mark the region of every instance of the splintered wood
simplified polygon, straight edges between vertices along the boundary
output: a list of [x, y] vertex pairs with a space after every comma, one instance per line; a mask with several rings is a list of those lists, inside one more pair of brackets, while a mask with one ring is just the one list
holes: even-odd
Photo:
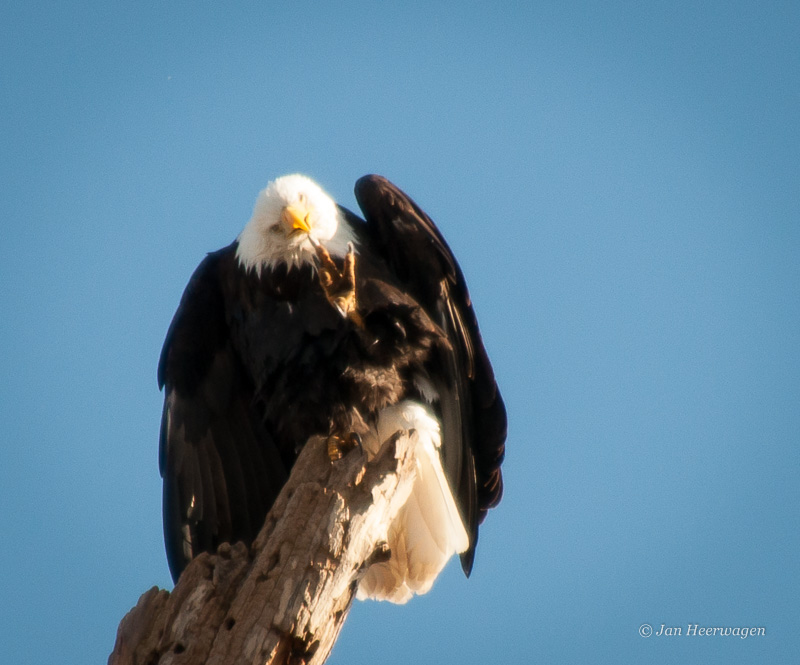
[[172, 593], [152, 587], [121, 621], [109, 665], [194, 665], [273, 664], [280, 665], [323, 664], [332, 648], [354, 598], [359, 579], [366, 566], [385, 555], [386, 528], [407, 498], [414, 476], [415, 433], [402, 432], [385, 443], [374, 460], [368, 462], [362, 450], [355, 450], [339, 461], [330, 463], [324, 437], [312, 437], [301, 453], [286, 484], [267, 517], [265, 525], [249, 550], [242, 543], [222, 545], [216, 554], [201, 554], [189, 564]]

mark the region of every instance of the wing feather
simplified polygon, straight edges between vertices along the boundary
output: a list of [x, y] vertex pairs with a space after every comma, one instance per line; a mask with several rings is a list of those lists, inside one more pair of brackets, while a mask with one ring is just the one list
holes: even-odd
[[356, 183], [355, 196], [367, 222], [365, 232], [406, 290], [447, 334], [451, 347], [428, 372], [440, 397], [438, 406], [442, 423], [442, 444], [443, 466], [458, 502], [470, 539], [470, 548], [460, 556], [466, 575], [471, 571], [479, 525], [488, 510], [500, 501], [502, 494], [502, 476], [500, 468], [503, 459], [506, 434], [506, 413], [480, 333], [463, 274], [445, 240], [432, 220], [405, 193], [381, 176], [367, 175]]
[[169, 567], [175, 582], [191, 558], [204, 551], [215, 551], [221, 542], [251, 541], [258, 533], [268, 510], [285, 481], [287, 474], [276, 447], [266, 431], [254, 406], [254, 389], [228, 328], [223, 281], [224, 270], [234, 259], [232, 247], [211, 254], [201, 263], [188, 284], [167, 335], [159, 363], [159, 386], [166, 389], [160, 441], [160, 469], [163, 480], [163, 505], [164, 533]]

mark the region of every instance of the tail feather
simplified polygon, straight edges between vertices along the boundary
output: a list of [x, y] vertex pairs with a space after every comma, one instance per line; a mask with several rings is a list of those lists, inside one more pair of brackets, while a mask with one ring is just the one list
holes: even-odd
[[384, 441], [400, 430], [416, 430], [418, 438], [415, 481], [408, 500], [387, 530], [387, 541], [391, 554], [389, 561], [371, 565], [361, 580], [357, 596], [361, 599], [369, 598], [405, 604], [414, 594], [423, 594], [427, 592], [451, 556], [466, 550], [469, 544], [468, 536], [443, 470], [439, 453], [440, 442], [439, 425], [428, 407], [407, 401], [383, 410], [378, 418], [377, 431], [379, 441]]

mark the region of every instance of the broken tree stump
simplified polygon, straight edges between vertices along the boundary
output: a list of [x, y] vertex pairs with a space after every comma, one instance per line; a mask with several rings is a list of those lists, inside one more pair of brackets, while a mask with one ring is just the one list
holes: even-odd
[[311, 437], [299, 456], [288, 480], [267, 517], [263, 528], [249, 550], [243, 543], [223, 544], [215, 554], [203, 553], [190, 562], [172, 592], [154, 587], [144, 593], [120, 624], [109, 665], [231, 665], [235, 664], [320, 665], [328, 657], [349, 610], [362, 573], [370, 563], [385, 557], [386, 528], [408, 497], [414, 477], [415, 432], [400, 432], [385, 443], [372, 461], [358, 448], [335, 463], [329, 461], [324, 437]]

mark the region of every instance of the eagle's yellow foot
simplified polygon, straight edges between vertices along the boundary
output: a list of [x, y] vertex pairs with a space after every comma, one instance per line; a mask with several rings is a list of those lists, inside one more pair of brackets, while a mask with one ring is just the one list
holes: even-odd
[[319, 262], [318, 266], [320, 282], [327, 299], [340, 313], [344, 317], [349, 318], [360, 326], [364, 325], [361, 318], [357, 311], [357, 306], [355, 282], [355, 257], [353, 245], [349, 245], [348, 251], [341, 272], [327, 250], [317, 242], [313, 242]]
[[335, 433], [330, 435], [327, 440], [327, 451], [329, 458], [332, 462], [339, 460], [346, 454], [357, 447], [361, 447], [361, 437], [355, 432], [351, 432], [346, 434]]

